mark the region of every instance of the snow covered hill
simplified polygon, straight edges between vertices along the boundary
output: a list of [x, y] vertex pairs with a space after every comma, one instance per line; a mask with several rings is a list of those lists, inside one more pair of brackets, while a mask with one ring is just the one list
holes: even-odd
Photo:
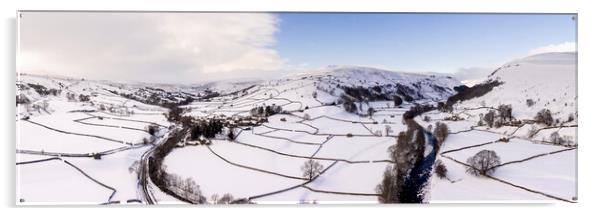
[[[457, 105], [459, 108], [478, 107], [481, 105], [495, 107], [502, 104], [508, 104], [512, 105], [513, 116], [518, 119], [533, 119], [537, 112], [543, 109], [550, 109], [554, 118], [566, 121], [572, 113], [576, 118], [577, 106], [577, 76], [576, 71], [577, 55], [574, 53], [547, 53], [531, 56], [510, 62], [497, 69], [489, 76], [485, 82], [498, 81], [502, 83], [491, 91], [483, 96], [462, 102]], [[532, 99], [533, 103], [527, 102]]]
[[[432, 178], [429, 192], [430, 202], [525, 200], [553, 200], [567, 202], [577, 202], [576, 179], [577, 153], [577, 73], [576, 69], [577, 53], [544, 53], [512, 61], [495, 70], [485, 81], [449, 98], [444, 108], [426, 113], [417, 120], [422, 126], [442, 122], [448, 126], [450, 133], [443, 143], [438, 158], [447, 169], [446, 177]], [[470, 175], [465, 172], [471, 157], [485, 150], [495, 153], [501, 163], [487, 178]]]
[[410, 101], [424, 99], [437, 101], [448, 97], [456, 93], [452, 88], [462, 85], [459, 81], [449, 76], [429, 74], [422, 74], [399, 72], [389, 71], [380, 69], [364, 67], [340, 66], [331, 66], [314, 74], [321, 75], [319, 87], [336, 92], [339, 90], [344, 91], [341, 87], [359, 87], [368, 88], [377, 93], [400, 95], [406, 101]]

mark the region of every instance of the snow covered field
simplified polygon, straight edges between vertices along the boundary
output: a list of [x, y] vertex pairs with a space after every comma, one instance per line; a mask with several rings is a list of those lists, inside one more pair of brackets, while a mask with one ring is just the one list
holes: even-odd
[[[403, 114], [416, 104], [440, 102], [453, 95], [459, 82], [449, 77], [395, 72], [359, 67], [333, 67], [271, 80], [251, 82], [206, 83], [199, 87], [117, 83], [37, 76], [22, 76], [16, 87], [30, 102], [17, 105], [17, 202], [23, 204], [66, 203], [148, 203], [145, 196], [149, 194], [160, 204], [183, 203], [149, 180], [143, 189], [142, 181], [149, 154], [181, 127], [167, 120], [169, 109], [140, 102], [155, 100], [172, 102], [200, 92], [219, 92], [219, 96], [204, 98], [199, 95], [190, 103], [178, 103], [183, 116], [206, 120], [215, 118], [246, 122], [254, 118], [252, 112], [259, 107], [280, 106], [281, 111], [256, 124], [241, 124], [233, 127], [236, 135], [232, 142], [223, 135], [211, 140], [211, 145], [184, 145], [173, 149], [163, 160], [166, 172], [196, 182], [205, 197], [228, 194], [258, 203], [378, 203], [375, 187], [382, 181], [385, 169], [393, 163], [390, 159], [389, 148], [396, 143], [398, 134], [408, 128], [403, 122]], [[576, 198], [576, 172], [577, 136], [576, 90], [564, 80], [572, 81], [571, 54], [557, 53], [531, 57], [506, 64], [488, 78], [504, 82], [483, 96], [456, 103], [450, 112], [432, 111], [414, 118], [423, 128], [431, 128], [439, 121], [448, 125], [450, 134], [441, 145], [437, 157], [449, 169], [447, 178], [432, 177], [425, 193], [428, 202], [572, 201]], [[466, 160], [481, 150], [493, 150], [500, 158], [501, 165], [490, 176], [476, 177], [466, 173]], [[491, 127], [478, 123], [484, 114], [503, 104], [511, 104], [514, 120], [521, 120], [520, 124]], [[339, 94], [370, 92], [375, 98], [368, 102], [351, 101], [358, 108], [356, 113], [346, 112], [345, 103]], [[536, 113], [545, 107], [559, 123], [547, 126], [532, 122]], [[312, 179], [304, 175], [302, 168], [310, 160], [315, 160], [323, 167], [318, 176]], [[391, 100], [381, 96], [403, 91], [404, 102], [396, 108]], [[55, 95], [38, 95], [37, 84], [62, 91]], [[556, 134], [572, 143], [558, 146], [551, 138]], [[155, 137], [147, 132], [150, 125], [159, 127]], [[526, 74], [532, 81], [516, 78], [519, 74]], [[526, 105], [527, 99], [534, 99], [535, 105]], [[85, 95], [82, 98], [70, 98], [71, 94]], [[536, 77], [554, 76], [550, 81]], [[169, 94], [157, 87], [174, 90]]]

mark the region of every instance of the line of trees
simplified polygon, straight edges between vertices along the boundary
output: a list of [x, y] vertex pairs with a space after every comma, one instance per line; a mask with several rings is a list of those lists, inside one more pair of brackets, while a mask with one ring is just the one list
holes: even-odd
[[271, 104], [273, 105], [261, 106], [255, 107], [250, 110], [250, 115], [256, 117], [268, 117], [277, 114], [282, 113], [283, 110], [281, 106], [275, 104]]
[[409, 128], [404, 132], [400, 132], [397, 139], [397, 143], [389, 148], [390, 159], [395, 163], [388, 167], [383, 174], [383, 178], [380, 184], [375, 189], [378, 194], [380, 194], [379, 199], [380, 203], [416, 203], [421, 202], [422, 198], [419, 190], [420, 190], [418, 183], [409, 179], [410, 173], [415, 166], [422, 161], [424, 157], [425, 141], [424, 131], [417, 123], [410, 119], [405, 121]]

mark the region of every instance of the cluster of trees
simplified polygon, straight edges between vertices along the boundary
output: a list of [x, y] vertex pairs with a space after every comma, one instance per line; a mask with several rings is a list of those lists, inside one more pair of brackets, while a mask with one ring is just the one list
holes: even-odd
[[389, 148], [390, 157], [395, 165], [387, 167], [383, 175], [383, 180], [376, 188], [376, 192], [380, 195], [378, 200], [382, 203], [416, 203], [422, 201], [419, 185], [414, 180], [409, 178], [410, 173], [417, 163], [423, 160], [424, 152], [425, 138], [423, 134], [423, 129], [411, 119], [406, 121], [408, 126], [407, 131], [400, 133], [397, 139], [397, 143]]
[[84, 102], [86, 102], [90, 100], [90, 96], [88, 95], [80, 94], [79, 97], [79, 101]]
[[403, 114], [404, 119], [412, 119], [417, 116], [430, 111], [435, 110], [435, 107], [429, 104], [422, 105], [418, 104], [410, 108], [410, 110], [409, 110]]
[[[174, 136], [170, 137], [164, 144], [157, 146], [155, 150], [153, 155], [149, 159], [149, 175], [154, 184], [155, 184], [163, 191], [168, 194], [183, 200], [187, 200], [191, 202], [203, 200], [201, 196], [194, 197], [190, 197], [184, 194], [179, 193], [174, 191], [175, 187], [177, 187], [185, 185], [176, 177], [172, 176], [168, 176], [163, 165], [163, 161], [166, 156], [170, 153], [172, 149], [176, 147], [179, 141], [183, 139], [185, 135], [185, 130], [179, 130], [174, 133]], [[193, 188], [197, 188], [192, 185], [194, 184], [189, 184], [187, 189]], [[200, 193], [195, 193], [198, 195]], [[191, 198], [190, 200], [187, 198]]]
[[543, 124], [547, 126], [550, 126], [554, 124], [554, 118], [553, 118], [550, 110], [548, 109], [541, 109], [536, 115], [534, 119], [535, 122], [541, 124]]
[[283, 110], [281, 106], [273, 104], [272, 105], [262, 106], [255, 107], [250, 110], [250, 115], [256, 117], [267, 117], [275, 114], [282, 113]]
[[179, 104], [172, 103], [168, 103], [170, 104], [166, 104], [163, 106], [169, 109], [169, 111], [167, 115], [167, 120], [171, 122], [180, 122], [182, 119], [181, 114], [182, 114], [184, 110], [177, 105]]
[[513, 117], [512, 116], [512, 109], [511, 105], [505, 105], [501, 104], [503, 105], [499, 105], [497, 109], [497, 114], [494, 110], [490, 110], [484, 115], [480, 114], [480, 119], [478, 124], [481, 125], [486, 125], [489, 127], [499, 127], [512, 121]]
[[473, 98], [482, 96], [489, 92], [490, 91], [495, 87], [500, 85], [503, 83], [496, 80], [492, 81], [486, 83], [478, 84], [474, 86], [466, 88], [462, 91], [458, 92], [457, 94], [450, 97], [448, 99], [445, 105], [447, 109], [448, 108], [451, 108], [456, 102], [461, 101], [465, 101]]
[[41, 96], [53, 95], [54, 96], [60, 95], [61, 91], [62, 90], [51, 88], [49, 89], [44, 86], [37, 84], [28, 83], [27, 85], [32, 88]]
[[568, 136], [569, 135], [560, 136], [560, 134], [556, 131], [550, 135], [550, 142], [557, 145], [572, 145], [573, 143], [572, 137]]
[[21, 94], [20, 95], [16, 95], [16, 105], [21, 104], [29, 104], [31, 102], [25, 95]]
[[341, 103], [342, 104], [345, 111], [351, 113], [357, 113], [358, 109], [355, 103], [356, 99], [350, 96], [345, 94], [341, 94], [339, 98], [339, 103]]
[[202, 204], [206, 203], [206, 199], [203, 195], [199, 185], [191, 178], [183, 179], [179, 176], [175, 174], [170, 174], [165, 171], [165, 166], [163, 166], [161, 170], [160, 175], [164, 182], [167, 189], [178, 195], [178, 196], [187, 200], [195, 204]]
[[250, 204], [251, 202], [246, 199], [238, 199], [234, 198], [234, 196], [229, 193], [225, 193], [227, 194], [223, 194], [221, 197], [217, 194], [213, 194], [210, 199], [212, 204]]
[[475, 176], [490, 175], [494, 173], [496, 168], [501, 164], [500, 159], [496, 152], [491, 150], [483, 150], [472, 156], [467, 159], [467, 162], [470, 166], [466, 168], [466, 172]]
[[359, 101], [369, 101], [384, 100], [388, 100], [389, 98], [387, 94], [383, 93], [382, 88], [379, 86], [375, 86], [367, 88], [362, 86], [349, 87], [347, 86], [341, 86], [342, 89], [345, 93], [347, 95], [358, 100]]
[[[418, 95], [418, 97], [421, 97], [420, 93], [415, 91], [413, 88], [401, 84], [397, 84], [395, 93], [398, 95], [401, 95], [405, 101], [413, 101], [415, 98], [410, 95]], [[414, 85], [415, 87], [419, 87], [415, 82]]]
[[193, 140], [197, 140], [201, 135], [206, 138], [215, 138], [215, 135], [221, 133], [223, 129], [224, 125], [222, 121], [217, 119], [210, 119], [209, 121], [203, 120], [199, 122], [191, 124], [191, 130], [190, 139]]

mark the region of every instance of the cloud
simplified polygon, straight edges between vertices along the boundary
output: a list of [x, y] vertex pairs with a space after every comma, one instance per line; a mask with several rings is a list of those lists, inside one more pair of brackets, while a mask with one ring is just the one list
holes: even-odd
[[131, 80], [153, 82], [188, 83], [229, 78], [246, 77], [251, 71], [266, 74], [280, 73], [279, 70], [286, 66], [286, 62], [272, 47], [276, 41], [274, 35], [278, 30], [278, 20], [275, 16], [265, 13], [123, 13], [29, 12], [23, 14], [19, 24], [19, 54], [18, 59], [20, 72], [42, 73], [81, 77], [92, 79]]
[[563, 42], [565, 43], [553, 44], [536, 48], [531, 50], [527, 53], [527, 57], [528, 56], [545, 53], [556, 52], [575, 52], [577, 51], [576, 44], [575, 42]]
[[462, 82], [467, 85], [471, 86], [485, 79], [488, 75], [492, 73], [493, 69], [488, 67], [468, 67], [466, 68], [461, 68], [456, 71], [453, 75], [454, 77]]
[[500, 61], [499, 63], [493, 64], [487, 67], [467, 67], [458, 69], [454, 74], [454, 77], [459, 80], [468, 85], [473, 85], [482, 81], [498, 67], [509, 62], [520, 59], [530, 56], [544, 53], [557, 52], [575, 52], [577, 51], [575, 42], [564, 42], [557, 44], [552, 44], [532, 49], [526, 52], [519, 54], [507, 59]]

